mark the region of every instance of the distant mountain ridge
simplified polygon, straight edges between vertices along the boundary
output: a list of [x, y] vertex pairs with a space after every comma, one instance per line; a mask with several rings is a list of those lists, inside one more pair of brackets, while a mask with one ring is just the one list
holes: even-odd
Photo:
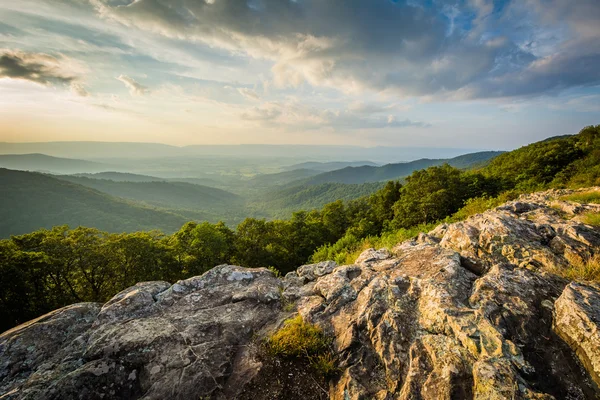
[[347, 167], [370, 166], [380, 166], [380, 164], [369, 161], [335, 161], [333, 162], [306, 162], [292, 165], [284, 168], [285, 170], [308, 169], [317, 171], [322, 172], [326, 172], [344, 168]]
[[106, 164], [79, 159], [61, 158], [38, 153], [30, 154], [0, 154], [0, 168], [6, 168], [10, 169], [59, 173], [71, 173], [76, 170], [80, 172], [100, 172], [112, 167]]
[[4, 193], [0, 197], [0, 237], [22, 234], [41, 228], [50, 228], [57, 225], [67, 224], [72, 227], [83, 226], [91, 226], [111, 232], [128, 232], [144, 229], [160, 229], [166, 232], [176, 231], [188, 219], [180, 215], [128, 202], [90, 188], [79, 185], [36, 172], [17, 171], [0, 168], [0, 185]]
[[485, 152], [470, 153], [449, 159], [420, 159], [415, 161], [404, 163], [389, 164], [378, 167], [369, 166], [349, 167], [323, 173], [299, 182], [295, 182], [289, 185], [299, 184], [314, 185], [328, 183], [360, 184], [370, 182], [377, 182], [398, 179], [409, 175], [414, 171], [447, 163], [452, 166], [458, 168], [467, 168], [476, 165], [480, 165], [503, 153], [499, 151], [487, 151]]
[[459, 155], [478, 151], [478, 149], [434, 147], [417, 147], [381, 146], [373, 147], [322, 145], [277, 145], [255, 144], [225, 145], [192, 145], [179, 147], [170, 145], [154, 143], [106, 142], [54, 142], [16, 143], [0, 142], [1, 153], [10, 154], [43, 153], [57, 157], [71, 157], [87, 159], [98, 159], [121, 158], [136, 159], [162, 157], [198, 156], [209, 157], [223, 157], [246, 158], [258, 157], [283, 158], [317, 161], [330, 161], [335, 154], [335, 159], [342, 161], [369, 160], [380, 163], [398, 162], [400, 160], [413, 160], [423, 158], [451, 158]]
[[71, 176], [58, 176], [57, 178], [101, 191], [110, 195], [137, 201], [155, 206], [172, 209], [185, 209], [209, 211], [224, 211], [232, 207], [239, 207], [243, 204], [240, 197], [227, 191], [211, 187], [182, 182], [152, 181], [130, 182], [117, 182], [110, 180]]

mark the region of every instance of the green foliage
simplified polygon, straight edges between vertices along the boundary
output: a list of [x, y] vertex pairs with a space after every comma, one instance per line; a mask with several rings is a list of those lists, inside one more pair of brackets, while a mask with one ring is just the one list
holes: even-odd
[[324, 334], [322, 330], [316, 326], [308, 323], [303, 320], [301, 316], [297, 316], [284, 322], [284, 326], [268, 337], [266, 344], [270, 354], [283, 357], [309, 357], [324, 353], [329, 349], [330, 341]]
[[277, 217], [285, 217], [297, 210], [312, 210], [321, 208], [328, 203], [337, 201], [338, 200], [347, 201], [370, 195], [382, 187], [384, 183], [374, 182], [360, 184], [327, 183], [315, 185], [300, 185], [289, 187], [273, 189], [265, 192], [251, 200], [249, 207], [254, 212], [258, 212]]
[[485, 196], [469, 198], [465, 201], [465, 205], [450, 217], [446, 220], [449, 222], [454, 222], [461, 221], [473, 215], [481, 213], [499, 206], [504, 203], [516, 199], [518, 196], [518, 192], [514, 191], [507, 191], [495, 197]]
[[407, 228], [402, 228], [389, 232], [385, 232], [379, 236], [370, 236], [363, 238], [359, 238], [351, 234], [347, 234], [335, 243], [322, 246], [312, 255], [310, 261], [314, 263], [329, 260], [334, 260], [340, 265], [349, 264], [353, 263], [362, 252], [370, 248], [377, 248], [375, 249], [385, 248], [390, 249], [399, 243], [417, 236], [421, 232], [427, 232], [434, 228], [436, 224], [423, 224]]
[[600, 226], [600, 213], [589, 212], [584, 214], [580, 217], [582, 222], [587, 223], [585, 224], [596, 226]]
[[330, 352], [325, 353], [314, 356], [309, 357], [309, 361], [312, 368], [320, 375], [327, 378], [335, 376], [340, 370], [337, 366], [337, 360], [335, 356]]
[[502, 154], [491, 161], [489, 165], [483, 168], [481, 171], [485, 176], [499, 178], [504, 189], [511, 189], [534, 190], [549, 187], [578, 187], [594, 185], [600, 183], [600, 125], [585, 127], [578, 135], [554, 138], [532, 144], [510, 152]]
[[590, 258], [582, 259], [577, 256], [568, 256], [569, 266], [565, 268], [557, 269], [555, 272], [559, 275], [570, 280], [600, 282], [600, 255], [596, 255]]
[[580, 203], [587, 203], [600, 204], [600, 191], [596, 191], [592, 190], [594, 191], [590, 191], [575, 193], [570, 195], [564, 196], [559, 199], [563, 200], [572, 201]]
[[0, 169], [0, 185], [2, 192], [0, 199], [0, 237], [7, 237], [12, 234], [22, 234], [41, 228], [51, 228], [57, 225], [67, 224], [73, 226], [93, 226], [99, 229], [114, 232], [160, 229], [167, 232], [173, 232], [186, 222], [186, 218], [174, 213], [142, 206], [125, 201], [94, 190], [38, 173]]
[[320, 328], [312, 324], [305, 322], [299, 315], [284, 322], [284, 326], [268, 337], [265, 344], [268, 353], [272, 356], [293, 359], [306, 360], [316, 373], [326, 378], [335, 375], [338, 371], [336, 364], [336, 359], [331, 350], [331, 341]]
[[400, 198], [394, 205], [394, 219], [391, 225], [398, 228], [413, 226], [419, 224], [425, 224], [440, 220], [453, 213], [463, 206], [464, 202], [468, 199], [477, 196], [485, 196], [489, 194], [496, 194], [497, 186], [495, 180], [486, 178], [482, 174], [465, 173], [446, 164], [439, 167], [431, 167], [425, 170], [417, 171], [410, 176], [406, 178], [406, 184], [402, 187]]
[[439, 166], [446, 163], [456, 168], [467, 168], [476, 165], [484, 164], [490, 159], [502, 152], [479, 152], [475, 153], [467, 154], [450, 159], [423, 159], [402, 163], [394, 163], [378, 167], [365, 165], [356, 167], [348, 167], [334, 170], [311, 177], [302, 182], [306, 185], [317, 185], [329, 183], [359, 184], [363, 184], [367, 182], [379, 182], [393, 180], [397, 180], [412, 174], [416, 171], [434, 166]]

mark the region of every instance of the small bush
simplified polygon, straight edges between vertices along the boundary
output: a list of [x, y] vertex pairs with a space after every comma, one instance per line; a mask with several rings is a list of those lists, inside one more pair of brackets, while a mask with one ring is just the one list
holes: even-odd
[[331, 342], [319, 327], [304, 321], [300, 315], [284, 322], [284, 326], [268, 338], [266, 345], [268, 352], [273, 356], [305, 360], [314, 369], [316, 373], [324, 377], [330, 377], [336, 374], [338, 370], [336, 366], [336, 359], [331, 350]]
[[324, 353], [328, 350], [330, 341], [328, 340], [321, 329], [316, 326], [304, 321], [300, 315], [284, 322], [284, 326], [268, 338], [267, 343], [267, 348], [272, 355], [287, 357], [309, 357]]
[[562, 200], [572, 201], [585, 204], [585, 203], [600, 204], [600, 191], [588, 191], [586, 192], [576, 193], [569, 195], [561, 197], [561, 201]]
[[450, 217], [447, 220], [447, 222], [456, 222], [464, 220], [473, 215], [479, 214], [499, 206], [504, 203], [509, 201], [514, 200], [518, 197], [519, 193], [518, 191], [507, 191], [496, 197], [491, 197], [485, 196], [468, 199], [463, 207]]
[[334, 244], [323, 246], [316, 251], [311, 258], [311, 262], [317, 262], [329, 260], [334, 260], [339, 265], [345, 265], [352, 264], [361, 253], [370, 248], [377, 248], [375, 249], [385, 248], [390, 249], [399, 243], [417, 236], [421, 232], [428, 232], [434, 228], [438, 223], [432, 223], [430, 224], [422, 224], [408, 228], [403, 228], [384, 233], [380, 236], [371, 236], [360, 239], [352, 235], [347, 235]]
[[322, 376], [326, 377], [330, 377], [335, 375], [339, 372], [339, 368], [336, 365], [336, 359], [330, 351], [326, 353], [317, 355], [309, 358], [310, 364], [317, 373]]
[[582, 259], [576, 256], [566, 256], [570, 264], [568, 268], [557, 271], [559, 275], [569, 280], [584, 281], [591, 281], [600, 282], [600, 254], [596, 254], [596, 255], [587, 259]]
[[600, 226], [600, 213], [589, 212], [591, 213], [586, 213], [581, 216], [580, 218], [583, 223], [594, 226]]

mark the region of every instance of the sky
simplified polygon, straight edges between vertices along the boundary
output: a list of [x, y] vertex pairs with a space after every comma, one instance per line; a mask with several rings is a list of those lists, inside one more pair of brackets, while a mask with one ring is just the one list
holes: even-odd
[[84, 140], [153, 142], [177, 145], [262, 143], [275, 144], [335, 144], [369, 146], [426, 146], [490, 149], [510, 149], [552, 136], [578, 132], [583, 126], [600, 123], [600, 0], [466, 0], [462, 1], [422, 0], [0, 0], [0, 142], [19, 142]]

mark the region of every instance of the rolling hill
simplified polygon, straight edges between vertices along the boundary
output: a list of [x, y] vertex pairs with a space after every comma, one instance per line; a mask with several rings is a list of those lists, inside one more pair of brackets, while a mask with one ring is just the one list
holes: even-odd
[[53, 226], [67, 224], [72, 227], [81, 226], [93, 227], [111, 232], [118, 232], [155, 229], [171, 232], [177, 230], [187, 219], [181, 215], [138, 205], [108, 195], [99, 191], [39, 173], [0, 169], [0, 186], [4, 190], [0, 200], [0, 237], [26, 233], [41, 228], [49, 228]]
[[76, 159], [62, 158], [50, 156], [42, 154], [5, 154], [0, 156], [0, 168], [4, 168], [16, 170], [20, 170], [46, 172], [61, 174], [66, 174], [84, 172], [95, 172], [102, 171], [112, 168], [107, 164]]
[[288, 217], [292, 212], [302, 210], [311, 210], [323, 207], [325, 204], [339, 200], [347, 201], [370, 195], [383, 187], [384, 183], [374, 182], [376, 183], [354, 184], [328, 183], [317, 185], [302, 185], [291, 187], [270, 190], [254, 198], [248, 207], [255, 212], [262, 212], [275, 218]]
[[296, 164], [289, 166], [283, 168], [289, 171], [293, 170], [302, 169], [308, 169], [317, 171], [322, 172], [326, 172], [344, 168], [347, 167], [373, 166], [377, 166], [381, 165], [370, 161], [353, 161], [349, 162], [339, 161], [334, 162], [307, 162]]
[[502, 153], [502, 152], [490, 151], [486, 152], [472, 153], [449, 159], [422, 159], [405, 163], [389, 164], [379, 167], [368, 166], [350, 167], [323, 173], [301, 181], [291, 183], [290, 186], [303, 185], [316, 185], [326, 183], [360, 184], [370, 182], [380, 182], [398, 179], [409, 175], [414, 171], [432, 166], [441, 165], [445, 163], [458, 168], [467, 168], [472, 166], [485, 164], [486, 162]]
[[111, 180], [72, 176], [58, 176], [57, 178], [97, 190], [110, 195], [145, 203], [151, 205], [171, 209], [184, 209], [198, 211], [223, 212], [242, 207], [243, 201], [239, 196], [221, 189], [205, 186], [182, 182], [153, 181], [149, 182], [116, 182]]
[[147, 182], [164, 181], [167, 179], [145, 175], [131, 173], [127, 173], [110, 171], [94, 173], [78, 173], [73, 175], [77, 177], [82, 177], [86, 178], [95, 179], [111, 180], [117, 182]]
[[308, 178], [319, 174], [322, 172], [312, 169], [296, 169], [277, 173], [257, 175], [244, 182], [244, 184], [250, 187], [270, 187], [279, 185], [283, 185], [296, 180]]

